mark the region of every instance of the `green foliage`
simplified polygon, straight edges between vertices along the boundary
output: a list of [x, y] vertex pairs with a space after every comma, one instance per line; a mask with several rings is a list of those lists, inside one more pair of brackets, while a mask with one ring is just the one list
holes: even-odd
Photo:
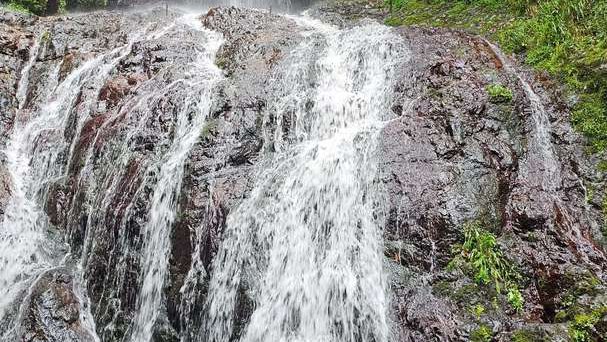
[[106, 0], [73, 0], [67, 2], [67, 7], [70, 9], [77, 9], [82, 10], [93, 9], [104, 8], [108, 6], [108, 1]]
[[490, 342], [492, 338], [493, 334], [492, 330], [489, 326], [482, 324], [477, 328], [470, 332], [470, 340], [473, 342]]
[[[6, 7], [7, 10], [27, 14], [46, 15], [48, 0], [11, 0]], [[66, 8], [82, 10], [103, 8], [108, 6], [108, 0], [58, 0], [58, 9], [60, 13], [66, 12]]]
[[401, 18], [397, 17], [389, 17], [385, 19], [384, 23], [389, 26], [394, 26], [394, 27], [398, 26], [403, 25], [403, 21]]
[[387, 22], [392, 25], [415, 25], [458, 28], [486, 35], [498, 41], [503, 48], [509, 51], [524, 54], [527, 62], [538, 69], [547, 71], [565, 82], [571, 92], [577, 95], [577, 102], [574, 106], [572, 120], [576, 128], [585, 135], [594, 151], [607, 151], [607, 1], [597, 0], [393, 0], [394, 10]]
[[519, 330], [515, 332], [514, 332], [512, 336], [512, 342], [534, 342], [535, 340], [535, 336], [531, 333], [527, 331], [523, 330]]
[[27, 8], [21, 4], [16, 2], [10, 2], [6, 7], [7, 10], [10, 11], [25, 14], [31, 14], [31, 11]]
[[592, 333], [595, 328], [595, 326], [607, 313], [607, 306], [602, 306], [595, 309], [588, 313], [583, 313], [576, 315], [569, 325], [569, 333], [570, 337], [573, 342], [586, 342], [591, 341]]
[[477, 318], [475, 319], [480, 319], [481, 317], [485, 312], [485, 307], [481, 304], [477, 304], [469, 308], [470, 313], [471, 313]]
[[589, 272], [585, 272], [581, 274], [575, 273], [567, 274], [568, 282], [574, 284], [565, 291], [559, 304], [557, 310], [555, 317], [555, 322], [565, 322], [573, 319], [577, 315], [588, 311], [589, 307], [585, 304], [583, 299], [580, 303], [579, 299], [588, 297], [595, 298], [602, 293], [602, 283], [596, 276]]
[[477, 284], [482, 285], [493, 284], [497, 293], [501, 293], [505, 288], [507, 298], [510, 305], [518, 312], [522, 311], [524, 300], [516, 284], [519, 276], [499, 249], [495, 235], [481, 227], [477, 221], [464, 225], [464, 243], [460, 245], [455, 245], [453, 249], [455, 254], [448, 266], [449, 269], [459, 268], [465, 270], [469, 270]]
[[491, 102], [496, 103], [506, 103], [511, 101], [513, 97], [513, 93], [510, 89], [500, 84], [490, 84], [486, 89], [489, 96]]
[[511, 307], [515, 309], [518, 313], [522, 312], [523, 307], [524, 303], [524, 300], [520, 292], [516, 286], [511, 286], [508, 288], [507, 297], [508, 302], [511, 306]]
[[7, 7], [7, 9], [17, 12], [26, 14], [30, 14], [43, 15], [46, 10], [46, 1], [36, 0], [12, 0]]
[[[508, 11], [503, 10], [503, 0], [393, 0], [393, 11], [390, 16], [386, 21], [387, 24], [394, 25], [414, 25], [438, 27], [451, 27], [465, 29], [477, 33], [491, 33], [497, 31], [512, 19], [513, 15]], [[386, 7], [389, 7], [389, 0], [385, 0]]]
[[527, 8], [527, 18], [515, 21], [498, 36], [503, 47], [515, 52], [524, 52], [528, 63], [538, 68], [549, 72], [565, 81], [571, 90], [579, 94], [579, 100], [573, 111], [573, 122], [578, 129], [587, 136], [592, 147], [598, 151], [604, 151], [607, 147], [607, 67], [607, 1], [577, 0], [540, 0], [533, 6]]
[[481, 228], [478, 223], [474, 222], [465, 225], [464, 230], [464, 244], [454, 246], [454, 251], [456, 255], [451, 263], [470, 265], [474, 272], [474, 280], [479, 284], [485, 284], [494, 283], [497, 291], [499, 293], [506, 281], [509, 272], [509, 268], [496, 244], [496, 237], [491, 233]]

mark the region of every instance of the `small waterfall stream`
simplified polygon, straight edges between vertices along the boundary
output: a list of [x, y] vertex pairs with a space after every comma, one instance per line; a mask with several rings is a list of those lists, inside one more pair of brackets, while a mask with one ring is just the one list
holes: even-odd
[[[520, 83], [529, 101], [529, 108], [533, 122], [533, 130], [530, 143], [528, 147], [529, 151], [527, 158], [521, 166], [523, 169], [523, 174], [529, 174], [530, 170], [539, 169], [543, 173], [537, 176], [542, 184], [536, 184], [542, 189], [552, 194], [560, 185], [561, 180], [560, 175], [559, 163], [554, 154], [551, 138], [551, 126], [548, 113], [538, 95], [520, 73], [515, 70], [499, 48], [485, 39], [485, 42], [495, 54], [502, 64], [508, 73], [516, 76]], [[540, 167], [529, 167], [527, 163], [541, 163]]]
[[[129, 45], [94, 58], [72, 73], [53, 91], [50, 100], [38, 112], [33, 114], [29, 121], [17, 123], [12, 137], [8, 144], [6, 151], [8, 169], [13, 181], [13, 192], [0, 229], [0, 322], [4, 322], [7, 311], [15, 301], [22, 297], [27, 288], [37, 276], [44, 271], [59, 265], [67, 247], [63, 245], [60, 238], [54, 236], [49, 228], [48, 219], [40, 207], [46, 200], [48, 182], [61, 176], [65, 171], [65, 165], [61, 160], [61, 156], [69, 147], [69, 143], [63, 140], [63, 133], [80, 89], [86, 84], [99, 88], [112, 67], [129, 51]], [[15, 327], [10, 320], [6, 323], [0, 323], [4, 327], [9, 335]], [[28, 80], [22, 79], [18, 88], [25, 89]], [[24, 72], [22, 76], [26, 77], [30, 72]], [[26, 94], [23, 89], [19, 94]]]
[[[340, 30], [311, 21], [302, 21], [310, 26], [306, 39], [285, 61], [268, 121], [276, 120], [278, 126], [267, 136], [277, 153], [269, 153], [250, 196], [228, 218], [223, 245], [215, 260], [207, 304], [206, 329], [200, 341], [230, 341], [236, 333], [242, 341], [388, 341], [387, 298], [382, 264], [381, 239], [382, 224], [381, 189], [374, 181], [377, 167], [372, 157], [383, 122], [389, 115], [392, 72], [406, 57], [405, 47], [388, 28], [375, 24]], [[232, 321], [239, 291], [246, 291], [255, 301], [249, 324], [237, 332]], [[283, 116], [290, 114], [290, 133], [284, 137]]]
[[[184, 80], [187, 92], [182, 94], [183, 100], [177, 118], [175, 137], [168, 151], [160, 162], [161, 167], [149, 212], [150, 217], [145, 228], [142, 261], [143, 268], [142, 289], [140, 293], [139, 308], [134, 324], [134, 330], [131, 341], [149, 341], [152, 336], [152, 330], [157, 318], [161, 303], [163, 286], [168, 275], [168, 260], [170, 249], [170, 243], [171, 229], [175, 221], [178, 193], [181, 189], [184, 163], [189, 152], [198, 139], [212, 103], [212, 87], [221, 74], [220, 70], [214, 63], [214, 57], [222, 42], [220, 36], [210, 31], [204, 32], [209, 39], [205, 47], [201, 50], [188, 78]], [[201, 24], [194, 16], [187, 16], [184, 23], [196, 30], [204, 31]]]

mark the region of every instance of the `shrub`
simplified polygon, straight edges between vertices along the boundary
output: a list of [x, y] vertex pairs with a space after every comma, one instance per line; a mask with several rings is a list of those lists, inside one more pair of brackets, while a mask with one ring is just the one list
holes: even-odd
[[34, 0], [14, 0], [9, 3], [7, 8], [16, 12], [25, 13], [27, 14], [32, 13], [38, 15], [43, 15], [46, 10], [46, 1]]

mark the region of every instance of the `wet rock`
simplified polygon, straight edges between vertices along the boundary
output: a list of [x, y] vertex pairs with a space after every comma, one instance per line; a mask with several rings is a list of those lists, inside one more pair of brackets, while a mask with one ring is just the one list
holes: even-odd
[[[0, 165], [0, 216], [4, 215], [7, 203], [10, 199], [11, 191], [12, 181], [5, 164], [3, 159]], [[0, 154], [0, 158], [3, 158], [3, 154]]]
[[[453, 31], [410, 28], [400, 28], [412, 51], [412, 60], [402, 72], [401, 83], [397, 85], [398, 100], [394, 108], [399, 118], [390, 122], [383, 131], [380, 152], [384, 173], [382, 177], [389, 194], [390, 208], [386, 229], [386, 255], [397, 265], [413, 273], [412, 279], [426, 279], [400, 287], [394, 285], [395, 297], [393, 309], [398, 318], [401, 340], [412, 341], [431, 339], [448, 340], [465, 339], [483, 324], [490, 327], [494, 334], [511, 334], [518, 329], [534, 329], [538, 325], [543, 326], [542, 336], [564, 336], [559, 327], [551, 327], [555, 314], [564, 308], [562, 299], [572, 286], [570, 280], [588, 272], [602, 279], [606, 271], [605, 252], [591, 237], [600, 216], [585, 204], [581, 185], [586, 175], [571, 165], [585, 165], [588, 161], [573, 152], [580, 148], [568, 123], [568, 112], [540, 86], [533, 84], [552, 118], [552, 130], [568, 132], [569, 141], [551, 141], [563, 177], [554, 193], [539, 187], [545, 174], [530, 140], [535, 128], [529, 98], [516, 74], [511, 73], [482, 40]], [[525, 298], [525, 310], [519, 314], [514, 313], [506, 302], [493, 304], [492, 299], [500, 296], [488, 288], [476, 285], [465, 273], [453, 273], [446, 266], [453, 257], [452, 246], [461, 241], [463, 224], [473, 221], [481, 221], [485, 228], [496, 233], [502, 250], [526, 279], [520, 286]], [[489, 101], [485, 86], [499, 82], [514, 91], [512, 103], [496, 104]], [[469, 310], [479, 304], [486, 312], [476, 317]], [[524, 79], [528, 77], [525, 71], [517, 69]], [[427, 307], [416, 303], [430, 303]]]
[[99, 94], [99, 100], [107, 102], [110, 108], [114, 106], [125, 96], [129, 94], [132, 83], [129, 82], [126, 77], [119, 76], [115, 78], [108, 80], [101, 90]]
[[[221, 32], [226, 40], [218, 53], [216, 64], [226, 72], [226, 78], [220, 83], [211, 117], [202, 129], [201, 140], [192, 150], [186, 168], [181, 195], [180, 212], [173, 236], [171, 263], [171, 279], [168, 298], [169, 318], [175, 327], [182, 327], [184, 318], [195, 321], [199, 318], [197, 313], [203, 306], [210, 277], [211, 264], [219, 246], [227, 215], [249, 191], [253, 177], [252, 171], [262, 146], [262, 117], [266, 108], [267, 89], [274, 71], [280, 60], [302, 39], [297, 33], [299, 29], [293, 21], [281, 16], [232, 7], [212, 9], [200, 19], [206, 27]], [[252, 305], [243, 290], [238, 305], [242, 324], [247, 321], [250, 314], [246, 307]], [[186, 276], [193, 265], [198, 265], [203, 274], [201, 282], [194, 282]], [[186, 317], [178, 316], [186, 307]], [[178, 292], [182, 287], [186, 289], [185, 293]]]
[[[483, 40], [457, 31], [400, 27], [398, 31], [411, 49], [411, 60], [398, 72], [392, 116], [383, 130], [378, 155], [388, 202], [384, 251], [391, 284], [391, 315], [399, 341], [466, 340], [483, 324], [490, 328], [496, 340], [506, 341], [519, 332], [556, 340], [567, 336], [566, 325], [576, 312], [586, 312], [603, 298], [607, 264], [601, 238], [603, 194], [589, 198], [587, 184], [604, 190], [605, 176], [594, 171], [598, 160], [584, 155], [582, 139], [569, 127], [567, 107], [539, 80], [515, 65], [517, 72], [534, 87], [550, 115], [551, 142], [561, 175], [550, 194], [540, 187], [545, 168], [537, 161], [531, 139], [534, 130], [530, 99], [517, 76], [510, 71]], [[128, 47], [105, 81], [81, 88], [75, 99], [64, 138], [72, 150], [59, 155], [67, 173], [49, 183], [45, 209], [52, 224], [65, 235], [74, 256], [81, 256], [99, 336], [105, 341], [122, 341], [136, 311], [140, 285], [142, 236], [159, 170], [152, 162], [164, 154], [175, 132], [176, 99], [185, 86], [168, 86], [187, 76], [185, 67], [203, 42], [189, 32], [155, 36]], [[274, 78], [291, 51], [302, 39], [299, 26], [291, 19], [262, 12], [232, 8], [216, 8], [200, 18], [204, 26], [221, 33], [225, 41], [215, 61], [226, 77], [214, 87], [212, 109], [186, 162], [175, 222], [171, 232], [170, 277], [164, 289], [164, 306], [154, 327], [154, 339], [161, 342], [195, 337], [181, 335], [188, 324], [199, 324], [214, 258], [229, 214], [250, 191], [260, 153], [273, 150], [261, 133], [277, 121], [268, 111], [269, 96], [279, 85]], [[25, 118], [33, 107], [45, 104], [50, 94], [47, 80], [57, 72], [57, 83], [95, 57], [126, 45], [132, 33], [147, 26], [150, 32], [163, 26], [164, 9], [140, 13], [99, 12], [44, 20], [0, 12], [0, 147], [5, 143], [17, 114], [15, 94], [20, 71], [29, 58], [34, 41], [41, 40], [43, 48], [32, 69], [25, 108], [18, 113]], [[492, 287], [477, 285], [468, 273], [447, 268], [453, 256], [452, 246], [462, 241], [462, 226], [476, 220], [497, 236], [500, 249], [521, 274], [520, 290], [525, 300], [523, 311], [516, 313]], [[35, 285], [24, 326], [27, 331], [26, 340], [86, 340], [70, 275], [65, 269], [46, 273]], [[357, 5], [316, 13], [341, 25], [355, 25], [348, 17], [381, 15], [379, 8], [360, 9]], [[243, 281], [236, 303], [236, 335], [247, 323], [254, 306]], [[496, 82], [509, 87], [515, 96], [511, 102], [491, 103], [485, 87]], [[10, 193], [10, 181], [3, 162], [0, 166], [0, 215]], [[483, 306], [483, 314], [471, 313], [470, 306]], [[292, 126], [284, 112], [285, 137]], [[107, 166], [121, 163], [117, 171]]]
[[41, 276], [33, 286], [27, 300], [25, 313], [21, 323], [21, 340], [29, 342], [48, 341], [72, 341], [76, 342], [95, 341], [87, 331], [80, 317], [80, 305], [79, 300], [74, 291], [74, 280], [67, 270], [61, 268], [48, 271]]

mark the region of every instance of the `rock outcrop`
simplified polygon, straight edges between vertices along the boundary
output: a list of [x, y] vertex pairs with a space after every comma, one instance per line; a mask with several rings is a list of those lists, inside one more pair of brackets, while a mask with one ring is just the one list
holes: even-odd
[[[583, 140], [570, 128], [566, 103], [562, 103], [557, 89], [544, 78], [517, 66], [507, 67], [496, 51], [481, 38], [455, 31], [399, 27], [398, 31], [411, 51], [411, 58], [398, 72], [392, 118], [383, 129], [378, 154], [381, 165], [380, 181], [387, 192], [387, 217], [385, 229], [385, 263], [389, 273], [392, 296], [391, 314], [395, 341], [466, 340], [485, 327], [496, 340], [507, 341], [517, 334], [552, 340], [563, 339], [574, 316], [606, 305], [607, 260], [603, 241], [603, 175], [596, 172], [596, 160], [585, 155]], [[65, 166], [65, 174], [48, 185], [45, 208], [53, 227], [69, 243], [74, 257], [81, 259], [98, 335], [105, 341], [121, 341], [137, 309], [141, 272], [142, 233], [159, 170], [150, 165], [166, 151], [175, 131], [176, 102], [183, 89], [168, 86], [182, 78], [204, 38], [188, 31], [163, 32], [164, 9], [128, 14], [105, 12], [41, 19], [0, 12], [0, 147], [4, 147], [17, 119], [44, 104], [53, 75], [59, 83], [80, 67], [107, 54], [117, 59], [106, 78], [80, 88], [64, 134], [70, 150], [56, 161]], [[215, 257], [229, 213], [251, 189], [260, 155], [274, 150], [262, 132], [278, 120], [268, 114], [268, 99], [275, 89], [278, 67], [302, 39], [302, 28], [291, 18], [252, 10], [216, 8], [199, 18], [204, 27], [222, 33], [224, 41], [215, 60], [225, 76], [213, 89], [212, 111], [187, 159], [171, 241], [169, 278], [163, 291], [166, 300], [154, 331], [156, 341], [191, 340], [197, 333], [191, 326], [199, 326]], [[60, 268], [43, 274], [32, 289], [22, 321], [25, 341], [59, 340], [88, 341], [70, 269]], [[496, 236], [505, 258], [517, 269], [524, 305], [518, 312], [509, 305], [507, 298], [488, 285], [478, 285], [471, 273], [447, 267], [454, 256], [452, 246], [462, 242], [464, 225], [476, 222]], [[534, 101], [524, 83], [528, 82], [548, 114], [548, 141], [540, 141], [551, 150], [550, 156], [539, 153]], [[0, 215], [11, 195], [11, 181], [0, 153]], [[237, 304], [236, 325], [244, 326], [249, 318], [252, 304], [244, 290]], [[17, 99], [19, 79], [32, 54], [36, 54], [24, 98]], [[495, 100], [486, 88], [497, 83], [511, 90], [513, 99]], [[337, 9], [319, 12], [325, 19], [346, 25], [356, 25]], [[131, 34], [145, 27], [148, 39], [130, 42]], [[549, 172], [546, 162], [558, 165], [558, 177]], [[606, 333], [598, 327], [591, 337]], [[286, 112], [283, 127], [290, 129]]]
[[[401, 97], [393, 109], [399, 117], [385, 126], [380, 153], [384, 166], [383, 180], [389, 192], [390, 212], [386, 228], [386, 255], [402, 267], [393, 282], [395, 316], [402, 340], [415, 341], [430, 339], [459, 340], [470, 338], [481, 327], [486, 327], [499, 340], [509, 341], [513, 334], [528, 334], [535, 339], [567, 340], [566, 321], [573, 318], [570, 310], [577, 305], [575, 312], [591, 311], [604, 302], [603, 294], [607, 261], [604, 250], [598, 239], [602, 222], [601, 207], [588, 201], [586, 188], [594, 166], [583, 152], [583, 141], [570, 127], [566, 107], [559, 99], [558, 89], [543, 86], [533, 73], [505, 66], [496, 51], [482, 39], [456, 31], [402, 28], [402, 33], [413, 52], [411, 62], [400, 78], [397, 90]], [[497, 236], [500, 248], [521, 275], [520, 286], [525, 302], [523, 310], [517, 312], [490, 286], [478, 285], [470, 275], [447, 267], [454, 256], [453, 246], [462, 242], [464, 225], [476, 221]], [[532, 95], [525, 88], [524, 82], [530, 83], [549, 116], [547, 127], [538, 127]], [[487, 90], [492, 84], [501, 84], [513, 91], [513, 100], [501, 101], [491, 98]], [[538, 129], [548, 129], [549, 141], [537, 142]], [[591, 296], [595, 301], [593, 305], [577, 303], [585, 296]], [[546, 163], [557, 163], [558, 172], [551, 173]], [[553, 152], [537, 151], [539, 142]], [[472, 312], [474, 307], [481, 308], [482, 314]]]
[[21, 341], [30, 342], [47, 341], [90, 342], [94, 341], [93, 337], [82, 324], [81, 317], [81, 303], [74, 291], [74, 281], [68, 270], [59, 268], [45, 272], [36, 282], [30, 291], [25, 305], [27, 309], [21, 323]]

